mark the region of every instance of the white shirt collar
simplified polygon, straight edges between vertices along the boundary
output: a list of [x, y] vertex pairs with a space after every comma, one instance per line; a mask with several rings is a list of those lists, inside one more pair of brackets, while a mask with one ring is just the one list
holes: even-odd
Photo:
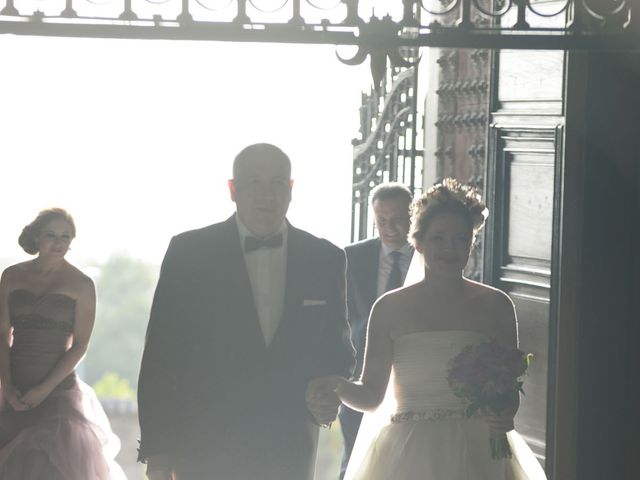
[[412, 248], [410, 244], [409, 243], [405, 243], [402, 247], [398, 249], [394, 249], [389, 247], [381, 240], [380, 239], [381, 245], [381, 252], [383, 256], [388, 256], [391, 252], [395, 251], [399, 251], [402, 255], [404, 257], [408, 256], [412, 253]]
[[[254, 236], [244, 224], [236, 212], [235, 218], [240, 238], [241, 244], [243, 244], [244, 240], [247, 236]], [[278, 229], [272, 236], [282, 233], [285, 238], [288, 231], [287, 223], [284, 219], [282, 223]]]

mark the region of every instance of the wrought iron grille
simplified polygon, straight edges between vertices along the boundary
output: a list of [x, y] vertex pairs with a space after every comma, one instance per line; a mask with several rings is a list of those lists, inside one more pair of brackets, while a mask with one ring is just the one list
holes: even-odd
[[594, 49], [640, 50], [640, 4], [634, 0], [386, 0], [373, 17], [370, 7], [372, 0], [1, 0], [0, 5], [0, 33], [59, 36], [184, 39], [358, 45], [364, 55], [396, 57], [400, 46], [429, 46], [459, 48]]
[[360, 129], [361, 139], [354, 139], [351, 241], [359, 240], [372, 236], [374, 227], [370, 215], [369, 193], [378, 184], [389, 181], [397, 181], [405, 184], [414, 192], [422, 186], [422, 150], [419, 145], [417, 103], [417, 67], [407, 68], [391, 67], [382, 81], [380, 89], [372, 88], [370, 93], [362, 95], [362, 105], [360, 109]]

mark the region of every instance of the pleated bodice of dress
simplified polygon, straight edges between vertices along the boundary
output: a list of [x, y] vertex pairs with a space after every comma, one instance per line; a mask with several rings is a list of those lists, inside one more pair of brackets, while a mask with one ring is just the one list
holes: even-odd
[[11, 349], [11, 362], [12, 378], [15, 386], [22, 390], [41, 383], [48, 375], [69, 347], [74, 324], [75, 312], [75, 300], [67, 295], [58, 293], [47, 293], [43, 295], [37, 295], [27, 290], [19, 289], [11, 292], [9, 299], [9, 311], [10, 321], [13, 328], [13, 343]]
[[346, 480], [546, 480], [545, 475], [533, 453], [521, 437], [514, 430], [505, 435], [514, 457], [496, 460], [492, 459], [490, 447], [491, 432], [488, 425], [479, 415], [467, 419], [465, 403], [454, 395], [448, 381], [450, 363], [465, 347], [487, 341], [486, 335], [471, 331], [434, 331], [409, 333], [393, 340], [393, 385], [396, 407], [390, 422], [384, 420], [378, 411], [364, 417], [345, 477]]
[[436, 416], [440, 412], [464, 412], [463, 402], [453, 394], [447, 379], [450, 361], [468, 345], [479, 343], [488, 339], [480, 333], [469, 331], [430, 331], [406, 334], [396, 338], [393, 344], [393, 365], [395, 377], [394, 387], [398, 413], [409, 412], [416, 413], [429, 412]]
[[[27, 410], [17, 411], [0, 397], [0, 479], [18, 480], [126, 480], [125, 474], [113, 459], [120, 448], [120, 441], [112, 432], [106, 415], [92, 389], [78, 379], [72, 371], [40, 404]], [[40, 296], [22, 288], [11, 292], [9, 296], [9, 318], [14, 331], [10, 353], [12, 383], [22, 393], [44, 381], [70, 347], [74, 328], [76, 303], [73, 298], [61, 293], [47, 293]]]

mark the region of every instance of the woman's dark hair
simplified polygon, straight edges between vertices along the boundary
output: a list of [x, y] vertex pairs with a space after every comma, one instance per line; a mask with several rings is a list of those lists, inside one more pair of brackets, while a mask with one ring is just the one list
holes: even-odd
[[53, 220], [63, 220], [71, 225], [72, 234], [72, 238], [75, 238], [76, 232], [75, 224], [71, 215], [65, 210], [61, 208], [51, 208], [40, 211], [36, 218], [29, 224], [24, 227], [19, 237], [18, 242], [25, 252], [32, 255], [38, 254], [38, 250], [36, 240], [46, 225]]

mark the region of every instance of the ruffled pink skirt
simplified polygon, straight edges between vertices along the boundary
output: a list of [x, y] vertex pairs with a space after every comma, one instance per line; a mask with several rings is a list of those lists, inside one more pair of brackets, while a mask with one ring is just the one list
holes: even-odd
[[0, 399], [0, 479], [5, 480], [109, 480], [125, 477], [121, 470], [113, 460], [119, 448], [119, 440], [111, 432], [107, 418], [92, 389], [72, 375], [61, 384], [36, 408], [22, 412], [15, 412], [4, 398]]

